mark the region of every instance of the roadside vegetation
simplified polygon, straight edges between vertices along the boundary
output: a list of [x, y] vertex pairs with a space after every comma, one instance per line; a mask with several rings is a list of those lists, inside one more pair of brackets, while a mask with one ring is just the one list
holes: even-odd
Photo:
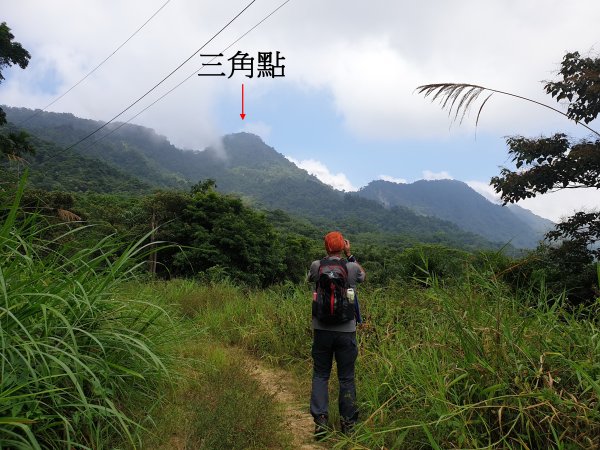
[[[493, 272], [482, 269], [470, 271], [460, 283], [447, 286], [430, 276], [413, 283], [371, 288], [361, 291], [361, 303], [366, 321], [358, 333], [360, 353], [357, 369], [361, 422], [352, 436], [332, 435], [329, 441], [334, 448], [596, 448], [600, 445], [600, 338], [597, 306], [572, 312], [564, 307], [564, 296], [547, 296], [538, 291], [515, 294], [502, 283], [494, 280]], [[203, 327], [212, 339], [241, 348], [288, 369], [304, 380], [307, 398], [310, 379], [310, 353], [311, 333], [306, 302], [311, 291], [302, 286], [286, 285], [258, 291], [248, 291], [223, 282], [208, 285], [187, 281], [177, 281], [163, 286], [165, 296], [174, 290], [178, 292], [172, 299], [190, 319]]]
[[[39, 208], [22, 208], [23, 182], [13, 195], [5, 195], [0, 232], [0, 326], [2, 353], [0, 391], [0, 446], [8, 448], [291, 448], [279, 405], [249, 374], [244, 354], [284, 368], [299, 383], [308, 399], [310, 380], [310, 287], [290, 279], [267, 287], [243, 283], [225, 266], [215, 266], [186, 279], [159, 280], [148, 276], [149, 235], [128, 244], [115, 237], [93, 238], [97, 230], [50, 215], [42, 218]], [[568, 290], [547, 282], [541, 258], [532, 253], [519, 261], [493, 252], [473, 253], [436, 246], [416, 246], [389, 255], [372, 246], [357, 246], [356, 253], [372, 276], [359, 294], [365, 323], [358, 333], [360, 354], [357, 371], [361, 421], [351, 437], [332, 432], [327, 444], [336, 448], [593, 448], [600, 446], [600, 339], [598, 315], [597, 272], [584, 302], [571, 302]], [[171, 250], [167, 244], [156, 243], [167, 255]], [[311, 247], [305, 247], [305, 258], [312, 258]], [[287, 237], [275, 240], [284, 248]]]
[[243, 358], [231, 358], [233, 352], [207, 340], [204, 328], [187, 320], [185, 311], [160, 301], [156, 291], [143, 290], [148, 254], [147, 235], [127, 246], [111, 235], [92, 242], [86, 228], [28, 212], [19, 206], [24, 192], [22, 183], [15, 193], [12, 206], [3, 209], [0, 230], [0, 429], [0, 448], [33, 449], [90, 448], [171, 448], [181, 442], [189, 448], [283, 448], [287, 438], [281, 431], [279, 412], [272, 399], [247, 374]]

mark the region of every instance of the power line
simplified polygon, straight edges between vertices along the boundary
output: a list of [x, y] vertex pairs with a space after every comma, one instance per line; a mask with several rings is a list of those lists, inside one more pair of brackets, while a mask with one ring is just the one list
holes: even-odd
[[115, 116], [107, 122], [65, 149], [63, 151], [69, 150], [86, 140], [111, 123], [139, 102], [170, 77], [197, 54], [213, 40], [251, 6], [256, 0], [253, 0], [245, 7], [232, 19], [199, 48], [191, 55], [160, 81], [140, 97]]
[[[90, 144], [84, 151], [90, 149], [102, 140], [111, 135], [146, 111], [172, 92], [186, 82], [206, 66], [203, 66], [196, 70], [176, 85], [136, 114], [109, 132], [105, 134]], [[292, 0], [286, 0], [256, 24], [240, 36], [219, 53], [224, 53], [243, 38], [259, 26], [273, 15], [284, 6]], [[208, 64], [216, 59], [218, 57], [216, 56], [209, 60]]]
[[133, 33], [110, 54], [83, 77], [66, 91], [58, 97], [38, 111], [33, 114], [16, 125], [19, 126], [29, 121], [60, 100], [80, 84], [111, 58], [154, 18], [171, 0], [167, 0], [165, 3]]

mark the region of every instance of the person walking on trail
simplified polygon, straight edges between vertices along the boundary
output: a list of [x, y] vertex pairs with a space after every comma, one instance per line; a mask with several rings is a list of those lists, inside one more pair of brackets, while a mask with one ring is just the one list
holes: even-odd
[[339, 382], [339, 397], [338, 401], [341, 420], [341, 431], [346, 434], [350, 433], [358, 418], [358, 410], [356, 404], [355, 371], [355, 363], [358, 353], [356, 338], [357, 317], [360, 318], [355, 290], [358, 283], [364, 282], [365, 271], [351, 254], [349, 241], [343, 238], [340, 232], [329, 232], [324, 239], [326, 257], [311, 264], [308, 279], [316, 285], [313, 293], [312, 312], [313, 344], [312, 348], [313, 368], [312, 389], [310, 403], [310, 410], [315, 422], [315, 438], [322, 439], [328, 430], [328, 384], [334, 356], [335, 357]]

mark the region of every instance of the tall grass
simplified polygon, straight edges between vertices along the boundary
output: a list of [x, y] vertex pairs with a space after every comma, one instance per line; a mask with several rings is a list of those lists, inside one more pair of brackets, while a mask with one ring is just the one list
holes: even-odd
[[[123, 297], [135, 296], [155, 302], [168, 311], [172, 321], [166, 338], [164, 330], [160, 351], [171, 374], [160, 386], [161, 395], [158, 402], [147, 399], [131, 399], [138, 420], [149, 425], [143, 434], [141, 448], [168, 449], [178, 448], [223, 450], [246, 449], [282, 449], [292, 448], [281, 406], [277, 402], [272, 393], [250, 374], [255, 368], [255, 364], [244, 349], [227, 345], [232, 342], [223, 333], [216, 339], [215, 326], [224, 320], [222, 314], [228, 314], [227, 307], [222, 312], [220, 306], [226, 305], [231, 296], [240, 294], [239, 289], [230, 284], [200, 285], [190, 279], [171, 282], [153, 280], [142, 285], [135, 282], [127, 284], [120, 292]], [[197, 321], [197, 308], [207, 309], [207, 321]], [[199, 304], [199, 290], [203, 299]]]
[[279, 449], [290, 448], [289, 438], [284, 431], [285, 423], [282, 419], [279, 406], [274, 399], [249, 373], [251, 369], [242, 350], [226, 347], [205, 339], [202, 335], [178, 341], [169, 354], [178, 356], [179, 364], [173, 371], [173, 379], [164, 385], [164, 398], [151, 414], [154, 426], [145, 433], [141, 448], [172, 450], [178, 448], [217, 450]]
[[[469, 271], [466, 279], [454, 286], [440, 287], [433, 276], [426, 287], [408, 284], [361, 290], [361, 303], [366, 323], [358, 332], [360, 352], [357, 369], [361, 422], [352, 436], [333, 435], [331, 442], [334, 447], [375, 448], [598, 448], [600, 444], [600, 332], [598, 324], [598, 305], [587, 311], [570, 312], [562, 308], [562, 297], [551, 298], [542, 291], [515, 294], [483, 269]], [[241, 346], [275, 362], [295, 368], [299, 375], [310, 381], [310, 291], [300, 286], [285, 285], [266, 291], [246, 291], [229, 285], [195, 286], [188, 283], [178, 294], [179, 306], [218, 339]], [[332, 413], [336, 409], [332, 399]]]
[[35, 215], [23, 215], [18, 206], [24, 187], [20, 185], [13, 206], [1, 212], [4, 220], [0, 229], [0, 448], [111, 448], [111, 443], [125, 439], [135, 446], [135, 430], [138, 425], [129, 418], [125, 408], [126, 400], [134, 391], [153, 395], [153, 385], [164, 368], [147, 337], [164, 312], [155, 305], [133, 301], [124, 302], [116, 299], [115, 290], [125, 281], [135, 276], [143, 249], [141, 241], [122, 249], [109, 237], [79, 248], [60, 244], [82, 228], [67, 230], [49, 242], [43, 236], [58, 234]]

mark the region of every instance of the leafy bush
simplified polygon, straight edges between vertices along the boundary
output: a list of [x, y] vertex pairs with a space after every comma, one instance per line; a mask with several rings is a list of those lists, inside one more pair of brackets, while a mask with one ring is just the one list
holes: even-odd
[[587, 248], [573, 241], [564, 241], [558, 246], [541, 245], [534, 251], [513, 263], [512, 267], [504, 271], [503, 278], [511, 284], [516, 292], [520, 290], [547, 291], [556, 296], [564, 295], [565, 304], [572, 308], [593, 305], [600, 291], [597, 276], [597, 269]]

